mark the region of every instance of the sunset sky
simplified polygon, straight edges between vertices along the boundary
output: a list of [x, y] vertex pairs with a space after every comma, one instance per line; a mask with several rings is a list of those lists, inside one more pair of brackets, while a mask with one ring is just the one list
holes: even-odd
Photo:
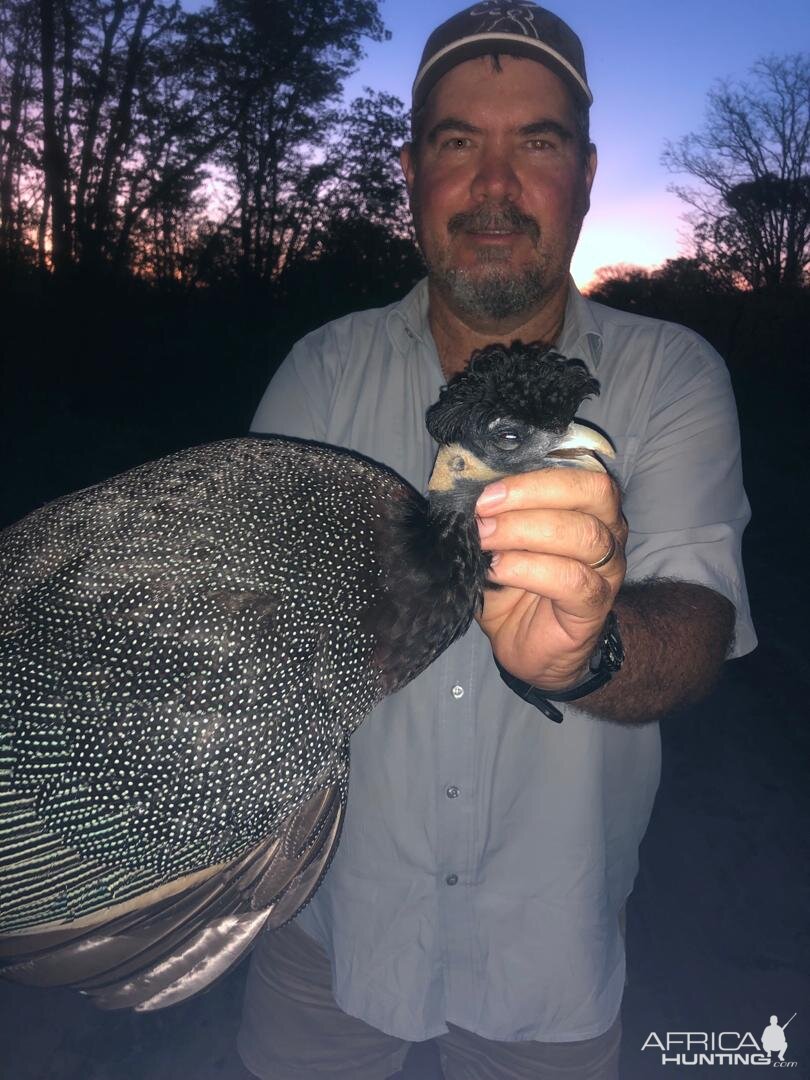
[[[684, 252], [681, 245], [683, 205], [666, 188], [674, 180], [659, 163], [664, 141], [697, 129], [702, 121], [707, 91], [719, 77], [744, 78], [755, 60], [764, 55], [804, 51], [810, 48], [810, 6], [806, 0], [682, 0], [678, 3], [655, 0], [626, 0], [609, 5], [602, 0], [563, 0], [548, 6], [572, 25], [584, 42], [590, 87], [593, 91], [592, 134], [600, 155], [592, 206], [573, 262], [574, 277], [584, 286], [598, 267], [623, 262], [652, 266]], [[409, 103], [410, 88], [425, 39], [436, 25], [464, 6], [464, 0], [384, 0], [380, 10], [393, 39], [386, 43], [367, 45], [367, 58], [346, 87], [347, 98], [358, 95], [364, 85], [389, 92]]]

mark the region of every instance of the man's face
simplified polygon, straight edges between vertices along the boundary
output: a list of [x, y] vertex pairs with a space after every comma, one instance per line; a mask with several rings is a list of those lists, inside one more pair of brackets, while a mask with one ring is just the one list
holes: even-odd
[[570, 262], [587, 206], [596, 163], [593, 150], [585, 161], [576, 134], [575, 112], [568, 90], [558, 77], [538, 62], [502, 56], [499, 72], [487, 55], [457, 65], [438, 82], [428, 98], [418, 147], [405, 146], [402, 157], [417, 235], [434, 286], [460, 315], [490, 322], [532, 316], [566, 283]]

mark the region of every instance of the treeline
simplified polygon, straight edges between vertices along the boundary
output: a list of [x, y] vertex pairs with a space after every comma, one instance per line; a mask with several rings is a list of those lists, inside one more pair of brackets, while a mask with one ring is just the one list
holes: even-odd
[[371, 250], [393, 271], [415, 259], [396, 150], [407, 135], [407, 114], [398, 98], [369, 90], [347, 108], [340, 102], [343, 84], [361, 56], [363, 40], [380, 40], [386, 35], [375, 0], [217, 0], [193, 14], [166, 0], [4, 0], [0, 12], [0, 256], [7, 265], [141, 277], [159, 284], [210, 285], [236, 281], [284, 289], [285, 281], [312, 260]]
[[770, 370], [775, 383], [789, 370], [797, 385], [807, 388], [810, 375], [805, 361], [807, 328], [810, 323], [810, 288], [783, 285], [777, 288], [739, 289], [731, 286], [722, 274], [700, 257], [671, 259], [654, 269], [620, 263], [600, 269], [587, 291], [590, 298], [615, 308], [683, 324], [700, 333], [714, 345], [735, 372]]
[[807, 286], [810, 263], [810, 52], [785, 55], [761, 57], [752, 67], [749, 81], [719, 80], [709, 93], [702, 129], [666, 143], [661, 162], [671, 172], [689, 177], [697, 186], [677, 184], [671, 188], [690, 209], [686, 219], [691, 227], [694, 257], [715, 282], [728, 288], [779, 290]]
[[[363, 43], [386, 38], [377, 0], [210, 0], [196, 12], [185, 11], [178, 0], [4, 0], [0, 6], [0, 268], [140, 279], [161, 286], [234, 286], [281, 297], [331, 280], [356, 282], [360, 300], [382, 278], [400, 292], [420, 271], [396, 152], [408, 133], [408, 113], [397, 97], [369, 89], [347, 107], [343, 87], [362, 55]], [[697, 183], [673, 188], [689, 209], [694, 259], [727, 289], [794, 288], [807, 285], [810, 262], [810, 54], [760, 58], [744, 83], [719, 82], [709, 93], [703, 128], [665, 145], [661, 162], [672, 172]]]
[[[401, 297], [424, 271], [413, 238], [396, 153], [409, 128], [402, 102], [371, 90], [347, 107], [341, 94], [366, 42], [386, 36], [376, 0], [213, 0], [195, 13], [167, 0], [0, 0], [0, 291], [4, 304], [0, 347], [0, 523], [9, 522], [44, 501], [176, 448], [244, 432], [271, 373], [297, 337], [335, 317]], [[753, 84], [716, 90], [703, 131], [670, 146], [664, 162], [700, 182], [704, 195], [682, 190], [694, 212], [695, 258], [673, 260], [656, 270], [616, 266], [602, 272], [591, 295], [611, 305], [684, 323], [704, 334], [729, 361], [749, 431], [761, 423], [771, 439], [772, 417], [807, 397], [806, 329], [810, 319], [810, 58], [800, 55], [760, 62]]]

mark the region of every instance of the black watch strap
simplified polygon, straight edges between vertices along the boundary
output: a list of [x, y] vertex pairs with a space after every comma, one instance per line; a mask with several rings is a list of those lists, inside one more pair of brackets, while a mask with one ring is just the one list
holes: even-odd
[[531, 684], [520, 679], [508, 672], [495, 657], [495, 662], [504, 683], [520, 697], [537, 708], [555, 723], [561, 723], [563, 719], [563, 713], [553, 705], [548, 699], [543, 697], [541, 692]]
[[612, 610], [608, 615], [602, 635], [589, 663], [590, 674], [583, 682], [567, 690], [552, 691], [537, 687], [518, 678], [507, 671], [496, 659], [495, 661], [502, 679], [511, 690], [544, 713], [547, 717], [557, 723], [563, 722], [563, 713], [553, 705], [551, 701], [569, 702], [580, 699], [606, 684], [621, 667], [624, 659], [624, 650], [619, 632], [618, 618]]

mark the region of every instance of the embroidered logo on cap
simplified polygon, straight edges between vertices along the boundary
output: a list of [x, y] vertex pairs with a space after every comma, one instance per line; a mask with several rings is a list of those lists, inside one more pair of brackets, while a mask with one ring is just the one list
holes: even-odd
[[481, 17], [482, 21], [474, 33], [509, 32], [517, 32], [539, 39], [539, 33], [534, 22], [535, 5], [530, 2], [503, 2], [503, 0], [485, 0], [485, 2], [470, 9], [469, 13], [472, 18]]

